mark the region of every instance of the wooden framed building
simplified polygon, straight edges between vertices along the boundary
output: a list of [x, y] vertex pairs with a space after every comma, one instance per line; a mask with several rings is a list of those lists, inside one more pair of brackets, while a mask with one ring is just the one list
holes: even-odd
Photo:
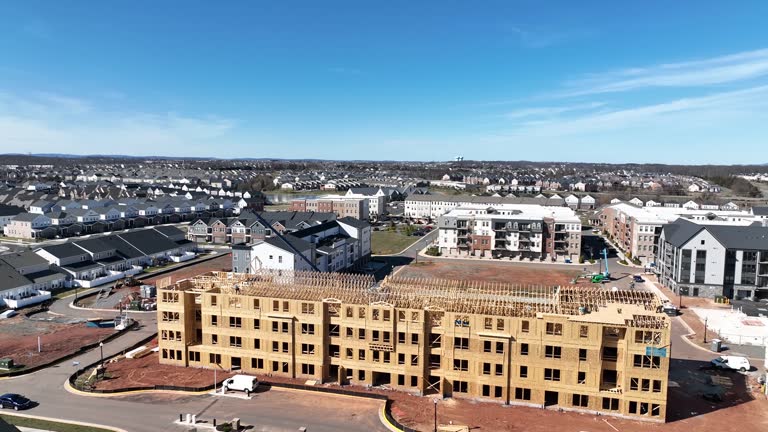
[[539, 407], [548, 406], [656, 421], [665, 420], [670, 346], [670, 319], [660, 311], [661, 301], [652, 292], [614, 291], [596, 287], [527, 287], [448, 280], [388, 278], [376, 285], [371, 277], [358, 275], [263, 271], [257, 274], [209, 273], [158, 290], [158, 324], [161, 363], [193, 367], [216, 368], [356, 385], [381, 385], [422, 395], [436, 394]]

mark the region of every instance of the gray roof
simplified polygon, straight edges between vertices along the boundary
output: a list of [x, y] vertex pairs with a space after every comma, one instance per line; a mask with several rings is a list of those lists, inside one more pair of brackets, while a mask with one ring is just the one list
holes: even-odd
[[31, 281], [20, 274], [12, 267], [3, 261], [0, 261], [0, 291], [8, 290], [25, 286], [31, 284]]
[[755, 206], [751, 208], [754, 215], [768, 216], [768, 206]]
[[29, 279], [35, 283], [42, 283], [64, 279], [66, 278], [66, 275], [56, 271], [48, 269], [38, 272], [24, 275]]
[[134, 258], [140, 258], [145, 255], [130, 244], [118, 236], [116, 235], [110, 235], [101, 238], [100, 240], [114, 248], [119, 255], [125, 258], [131, 259]]
[[143, 230], [118, 234], [118, 236], [127, 242], [133, 247], [147, 255], [150, 255], [175, 249], [179, 246], [175, 242], [169, 239], [154, 229], [147, 229]]
[[26, 212], [27, 213], [21, 213], [17, 215], [12, 219], [15, 221], [22, 221], [31, 222], [40, 217], [44, 215], [34, 213], [30, 213]]
[[102, 238], [91, 238], [93, 239], [82, 240], [73, 242], [78, 246], [86, 250], [91, 253], [101, 253], [116, 249], [112, 245], [103, 241]]
[[363, 229], [367, 227], [370, 227], [370, 224], [364, 221], [362, 221], [358, 219], [350, 217], [349, 218], [348, 216], [337, 220], [339, 221], [338, 222], [346, 224], [358, 229]]
[[672, 223], [664, 225], [662, 229], [664, 233], [665, 240], [676, 247], [681, 247], [691, 239], [696, 234], [704, 227], [681, 218]]
[[664, 225], [663, 229], [666, 241], [677, 247], [681, 247], [702, 230], [706, 230], [714, 236], [726, 249], [743, 250], [764, 250], [768, 249], [768, 228], [759, 224], [755, 224], [746, 226], [722, 225], [703, 225], [697, 224], [681, 218], [672, 223]]
[[44, 258], [31, 251], [25, 251], [23, 252], [13, 253], [0, 256], [3, 261], [15, 269], [19, 269], [25, 267], [46, 264], [47, 266], [48, 262]]
[[759, 225], [739, 226], [716, 225], [706, 226], [707, 230], [727, 249], [747, 250], [768, 250], [768, 228], [758, 224]]
[[24, 213], [25, 211], [22, 207], [0, 204], [0, 216], [15, 216], [19, 214]]
[[84, 255], [87, 255], [87, 252], [71, 243], [64, 243], [59, 245], [47, 246], [40, 249], [44, 250], [55, 257], [60, 259], [64, 258], [73, 257]]
[[276, 236], [264, 239], [264, 243], [266, 243], [276, 247], [287, 251], [293, 254], [295, 252], [288, 244], [292, 245], [296, 249], [302, 252], [306, 250], [311, 249], [311, 243], [305, 240], [301, 239], [289, 234], [282, 236]]

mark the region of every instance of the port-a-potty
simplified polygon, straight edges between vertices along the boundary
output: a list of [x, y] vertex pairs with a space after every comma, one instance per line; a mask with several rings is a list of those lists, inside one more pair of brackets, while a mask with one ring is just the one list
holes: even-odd
[[722, 341], [719, 339], [712, 339], [711, 342], [711, 351], [720, 353], [722, 346]]

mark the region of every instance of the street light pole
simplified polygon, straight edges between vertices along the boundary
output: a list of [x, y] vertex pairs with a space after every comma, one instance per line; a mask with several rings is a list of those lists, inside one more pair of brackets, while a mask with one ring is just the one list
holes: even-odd
[[99, 346], [100, 348], [101, 365], [102, 369], [104, 365], [103, 346], [104, 346], [103, 342], [100, 342]]
[[707, 322], [708, 318], [706, 317], [705, 316], [704, 326], [703, 343], [707, 344]]
[[434, 432], [437, 432], [437, 408], [438, 400], [436, 399], [433, 400], [434, 404]]

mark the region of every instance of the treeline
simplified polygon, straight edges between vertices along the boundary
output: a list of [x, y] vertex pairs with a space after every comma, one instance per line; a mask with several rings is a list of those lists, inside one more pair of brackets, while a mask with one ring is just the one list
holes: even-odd
[[267, 175], [259, 175], [245, 182], [242, 182], [237, 185], [236, 189], [241, 192], [248, 191], [269, 191], [277, 189], [277, 186], [274, 185], [272, 177]]
[[739, 196], [756, 198], [759, 197], [763, 197], [761, 191], [751, 183], [743, 178], [731, 176], [715, 176], [713, 177], [702, 177], [707, 181], [730, 189], [735, 195]]

